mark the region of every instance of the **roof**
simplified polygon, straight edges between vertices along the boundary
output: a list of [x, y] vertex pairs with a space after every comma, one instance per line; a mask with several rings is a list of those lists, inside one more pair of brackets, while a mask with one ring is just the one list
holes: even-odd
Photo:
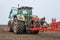
[[19, 9], [27, 9], [25, 8], [29, 9], [32, 9], [32, 7], [22, 6], [24, 7], [19, 7]]

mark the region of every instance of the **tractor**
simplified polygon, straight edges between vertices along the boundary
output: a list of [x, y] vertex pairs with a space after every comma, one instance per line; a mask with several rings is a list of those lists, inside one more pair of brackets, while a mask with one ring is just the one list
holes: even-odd
[[16, 7], [12, 7], [11, 11], [10, 12], [8, 24], [8, 30], [9, 32], [13, 32], [17, 34], [19, 33], [23, 33], [34, 34], [38, 34], [39, 30], [29, 30], [35, 28], [39, 28], [40, 26], [39, 17], [35, 15], [32, 15], [32, 7], [22, 6], [24, 7], [18, 7], [18, 8]]

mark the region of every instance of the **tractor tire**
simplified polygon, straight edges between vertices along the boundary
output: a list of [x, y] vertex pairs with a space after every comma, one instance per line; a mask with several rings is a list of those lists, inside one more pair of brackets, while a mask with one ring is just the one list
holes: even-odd
[[8, 28], [6, 29], [10, 32], [13, 32], [13, 29], [12, 31], [10, 20], [8, 23]]
[[40, 32], [36, 30], [37, 31], [31, 31], [32, 34], [38, 34]]
[[18, 34], [23, 33], [24, 33], [24, 28], [25, 30], [24, 23], [25, 22], [18, 22], [16, 28], [14, 28], [14, 33]]
[[38, 34], [40, 32], [36, 30], [36, 31], [27, 30], [27, 34]]

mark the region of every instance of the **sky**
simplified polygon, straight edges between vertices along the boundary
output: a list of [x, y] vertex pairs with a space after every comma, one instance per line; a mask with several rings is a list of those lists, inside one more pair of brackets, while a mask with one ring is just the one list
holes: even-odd
[[57, 21], [60, 21], [60, 0], [0, 0], [0, 24], [8, 24], [8, 22], [9, 18], [8, 18], [10, 11], [12, 7], [17, 7], [18, 4], [20, 4], [20, 6], [26, 6], [33, 7], [33, 15], [36, 15], [40, 17], [38, 18], [41, 18], [45, 16], [46, 17], [46, 21], [49, 23], [51, 23], [51, 19], [54, 18], [56, 18]]

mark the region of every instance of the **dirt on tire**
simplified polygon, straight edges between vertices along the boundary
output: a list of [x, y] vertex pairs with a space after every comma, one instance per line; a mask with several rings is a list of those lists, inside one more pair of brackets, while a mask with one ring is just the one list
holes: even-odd
[[16, 34], [12, 32], [8, 32], [7, 29], [7, 25], [0, 25], [0, 40], [60, 40], [60, 32], [56, 32], [50, 31], [39, 32], [38, 34]]

